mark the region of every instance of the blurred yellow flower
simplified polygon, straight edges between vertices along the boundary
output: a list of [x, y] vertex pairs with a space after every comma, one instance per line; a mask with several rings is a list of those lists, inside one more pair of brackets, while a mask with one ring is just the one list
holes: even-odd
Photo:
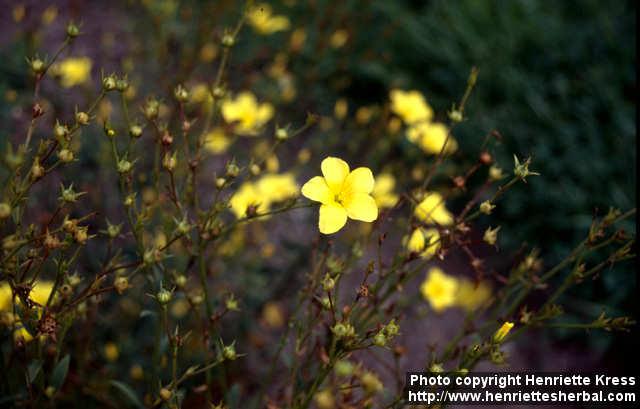
[[415, 90], [409, 91], [395, 89], [390, 91], [391, 106], [391, 110], [397, 115], [406, 123], [410, 125], [420, 122], [432, 120], [433, 115], [433, 110], [426, 101], [424, 97], [420, 92]]
[[335, 402], [334, 393], [329, 389], [325, 389], [318, 392], [314, 395], [314, 401], [318, 409], [335, 409]]
[[249, 136], [253, 136], [257, 135], [261, 128], [273, 117], [274, 109], [272, 105], [268, 103], [258, 103], [256, 97], [250, 92], [242, 92], [233, 99], [227, 99], [222, 104], [222, 115], [227, 123], [235, 123], [235, 132], [240, 135]]
[[477, 310], [479, 308], [486, 306], [491, 298], [491, 287], [484, 280], [477, 283], [467, 279], [460, 279], [459, 282], [458, 291], [456, 295], [456, 305], [470, 312]]
[[51, 293], [52, 292], [54, 283], [50, 281], [37, 281], [34, 285], [29, 295], [29, 298], [36, 303], [42, 306], [46, 304]]
[[267, 326], [271, 328], [278, 328], [282, 327], [285, 323], [285, 318], [283, 310], [280, 304], [276, 302], [267, 302], [263, 308], [262, 314], [262, 318]]
[[259, 214], [268, 211], [270, 204], [267, 198], [262, 196], [253, 182], [244, 182], [238, 189], [235, 194], [231, 197], [230, 202], [231, 209], [237, 218], [242, 218], [247, 216], [247, 210], [250, 206], [254, 207], [256, 212]]
[[254, 206], [257, 214], [264, 213], [268, 211], [272, 203], [283, 201], [298, 195], [299, 188], [292, 173], [285, 173], [283, 174], [266, 174], [255, 182], [246, 182], [242, 184], [238, 190], [232, 197], [230, 201], [230, 205], [233, 212], [239, 219], [246, 216], [246, 211], [249, 206]]
[[350, 171], [349, 165], [341, 159], [333, 157], [327, 157], [322, 161], [321, 166], [323, 176], [316, 176], [309, 180], [302, 188], [302, 194], [310, 199], [321, 203], [319, 214], [319, 221], [318, 226], [321, 233], [330, 234], [337, 232], [346, 224], [347, 218], [369, 222], [376, 220], [378, 216], [378, 208], [374, 199], [370, 194], [375, 184], [371, 170], [363, 166]]
[[119, 356], [119, 350], [116, 344], [112, 342], [109, 342], [105, 344], [104, 349], [104, 355], [107, 360], [111, 362], [113, 362], [117, 360]]
[[434, 256], [440, 247], [440, 236], [438, 230], [432, 228], [428, 229], [418, 228], [413, 231], [406, 244], [407, 249], [412, 252], [419, 253], [421, 257], [430, 258]]
[[247, 14], [248, 23], [261, 35], [269, 35], [279, 31], [284, 31], [289, 29], [290, 25], [289, 19], [285, 16], [272, 14], [272, 10], [270, 4], [262, 3], [251, 8]]
[[438, 123], [433, 123], [421, 122], [410, 127], [407, 131], [407, 139], [413, 143], [418, 145], [425, 153], [432, 154], [439, 154], [444, 147], [444, 154], [445, 153], [454, 153], [457, 149], [457, 141], [450, 135], [447, 141], [447, 136], [449, 132], [448, 128], [444, 124]]
[[213, 154], [219, 154], [225, 152], [228, 148], [231, 145], [232, 141], [230, 137], [226, 135], [225, 131], [220, 127], [216, 127], [206, 134], [204, 138], [204, 148], [209, 152]]
[[345, 98], [341, 98], [336, 101], [334, 108], [334, 115], [337, 119], [341, 120], [345, 118], [348, 112], [348, 103], [346, 99]]
[[426, 278], [419, 288], [424, 299], [428, 301], [434, 311], [438, 312], [455, 304], [456, 300], [456, 295], [458, 288], [458, 281], [455, 277], [447, 275], [439, 267], [434, 267], [430, 269]]
[[217, 57], [218, 53], [218, 47], [215, 43], [209, 42], [203, 45], [200, 51], [200, 56], [199, 56], [201, 61], [207, 63], [212, 61]]
[[382, 173], [375, 178], [374, 188], [371, 194], [375, 200], [379, 208], [389, 208], [395, 206], [398, 200], [398, 195], [393, 192], [395, 187], [395, 178], [390, 173]]
[[51, 5], [45, 9], [41, 16], [42, 23], [46, 26], [51, 24], [56, 18], [58, 14], [58, 10], [56, 6], [55, 5]]
[[336, 30], [331, 36], [330, 39], [330, 43], [331, 47], [335, 48], [339, 48], [343, 47], [346, 43], [349, 37], [349, 35], [348, 31], [343, 29], [338, 29], [340, 30]]
[[445, 205], [444, 199], [438, 192], [426, 192], [422, 200], [417, 206], [414, 211], [414, 213], [418, 218], [426, 223], [432, 223], [444, 226], [447, 226], [453, 224], [454, 220], [453, 216], [447, 209]]
[[282, 174], [266, 174], [259, 179], [256, 183], [257, 191], [263, 196], [269, 199], [269, 202], [279, 202], [297, 196], [299, 191], [299, 188], [292, 173], [284, 173]]
[[87, 82], [90, 78], [92, 63], [91, 59], [87, 57], [69, 57], [55, 64], [52, 68], [53, 73], [61, 77], [61, 85], [67, 88]]
[[12, 311], [12, 291], [10, 285], [6, 282], [2, 282], [0, 285], [0, 311]]
[[292, 33], [290, 39], [290, 47], [292, 51], [299, 51], [303, 46], [306, 39], [306, 33], [304, 29], [302, 28], [296, 28]]

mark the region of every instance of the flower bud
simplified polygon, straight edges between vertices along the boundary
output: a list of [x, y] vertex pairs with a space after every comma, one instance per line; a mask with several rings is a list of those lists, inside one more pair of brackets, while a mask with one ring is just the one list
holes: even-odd
[[490, 227], [485, 230], [483, 237], [483, 239], [487, 244], [491, 245], [495, 245], [497, 241], [497, 236], [499, 229], [500, 231], [500, 227], [493, 229], [490, 228]]
[[221, 177], [218, 178], [217, 179], [216, 177], [215, 184], [218, 189], [222, 189], [224, 187], [226, 183], [226, 179]]
[[373, 340], [373, 344], [379, 347], [383, 347], [386, 346], [387, 340], [386, 336], [381, 332], [379, 332], [374, 336]]
[[454, 109], [452, 109], [452, 110], [448, 112], [449, 119], [453, 122], [459, 123], [460, 122], [464, 119], [461, 111]]
[[384, 327], [385, 332], [388, 337], [393, 337], [399, 333], [399, 327], [396, 323], [394, 318]]
[[503, 178], [504, 176], [503, 172], [501, 168], [495, 165], [494, 165], [489, 168], [489, 180], [492, 181], [497, 181]]
[[132, 168], [132, 163], [126, 160], [127, 159], [121, 159], [117, 164], [117, 170], [119, 173], [124, 174], [130, 172]]
[[73, 22], [69, 22], [67, 26], [66, 27], [66, 32], [67, 36], [71, 39], [73, 39], [79, 35], [80, 33], [79, 27], [75, 24]]
[[233, 35], [233, 34], [226, 32], [223, 36], [221, 42], [223, 46], [229, 48], [234, 46], [235, 44], [235, 38]]
[[496, 206], [491, 203], [491, 202], [487, 200], [481, 203], [479, 208], [482, 213], [487, 215], [491, 214], [493, 210]]
[[129, 283], [128, 278], [123, 276], [120, 276], [115, 278], [114, 283], [114, 287], [120, 296], [121, 295], [129, 288]]
[[8, 203], [4, 202], [0, 202], [0, 219], [4, 219], [8, 218], [11, 214], [12, 209], [10, 205]]
[[239, 167], [234, 163], [232, 162], [227, 164], [226, 169], [226, 173], [227, 177], [232, 178], [233, 178], [237, 177], [240, 171]]
[[165, 402], [170, 400], [173, 394], [171, 390], [166, 388], [161, 388], [159, 392], [159, 395], [162, 400], [165, 401]]
[[129, 135], [133, 138], [138, 138], [142, 135], [143, 131], [143, 129], [140, 125], [134, 124], [129, 128]]
[[54, 125], [53, 133], [54, 137], [59, 141], [60, 141], [67, 137], [68, 133], [69, 132], [67, 127], [57, 122], [55, 126]]
[[335, 280], [327, 273], [324, 278], [322, 282], [322, 284], [324, 291], [331, 291], [335, 286]]
[[115, 90], [117, 86], [117, 80], [115, 76], [114, 75], [110, 75], [105, 77], [102, 79], [102, 84], [103, 90], [107, 92]]
[[174, 280], [177, 287], [182, 288], [184, 288], [187, 282], [187, 278], [184, 274], [180, 274], [176, 276]]
[[84, 245], [88, 239], [89, 238], [88, 231], [88, 227], [84, 226], [85, 227], [79, 227], [74, 233], [74, 240], [79, 244]]
[[77, 123], [81, 125], [88, 125], [90, 121], [90, 117], [89, 116], [86, 112], [80, 111], [75, 114], [75, 118]]
[[127, 79], [125, 78], [118, 78], [116, 82], [116, 89], [120, 92], [125, 92], [129, 87], [129, 83]]
[[174, 96], [178, 101], [183, 103], [189, 100], [189, 93], [182, 85], [178, 85], [174, 90]]
[[67, 149], [61, 149], [57, 154], [58, 158], [64, 163], [68, 163], [73, 161], [74, 159], [74, 154], [71, 150]]
[[237, 354], [233, 342], [231, 345], [225, 346], [223, 347], [222, 352], [224, 359], [232, 361], [236, 359], [237, 359]]
[[157, 100], [152, 98], [153, 99], [148, 99], [143, 109], [143, 112], [145, 116], [148, 120], [151, 120], [156, 119], [159, 113], [159, 103]]
[[31, 70], [36, 74], [41, 74], [45, 71], [46, 66], [45, 62], [39, 58], [36, 57], [29, 62]]
[[501, 343], [505, 338], [514, 326], [514, 322], [504, 322], [500, 328], [494, 333], [493, 337], [493, 341], [497, 343]]
[[162, 163], [163, 167], [169, 171], [170, 171], [174, 170], [177, 165], [177, 152], [172, 153], [174, 154], [169, 154], [169, 152], [168, 152], [164, 155]]
[[276, 139], [281, 140], [285, 140], [289, 138], [289, 134], [287, 129], [285, 128], [277, 128], [275, 133]]
[[162, 289], [156, 294], [156, 298], [158, 302], [162, 305], [166, 305], [171, 301], [172, 297], [172, 293], [166, 289]]
[[258, 176], [261, 172], [260, 166], [256, 164], [251, 164], [249, 168], [250, 171], [253, 176]]

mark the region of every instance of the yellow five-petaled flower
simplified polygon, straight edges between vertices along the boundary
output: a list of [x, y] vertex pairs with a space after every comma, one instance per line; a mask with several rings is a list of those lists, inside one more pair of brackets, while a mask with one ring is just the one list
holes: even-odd
[[302, 194], [310, 199], [321, 203], [319, 214], [319, 231], [324, 234], [331, 234], [337, 232], [346, 224], [347, 218], [368, 222], [376, 221], [378, 214], [378, 208], [374, 199], [371, 195], [374, 185], [374, 178], [370, 168], [360, 167], [350, 171], [349, 165], [341, 159], [333, 157], [326, 157], [321, 164], [322, 176], [312, 177], [302, 188]]

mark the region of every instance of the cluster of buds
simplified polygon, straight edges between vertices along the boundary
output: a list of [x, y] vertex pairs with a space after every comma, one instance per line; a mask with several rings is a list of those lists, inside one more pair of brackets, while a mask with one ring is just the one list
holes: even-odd
[[380, 347], [385, 347], [389, 341], [399, 333], [399, 326], [393, 318], [389, 323], [381, 328], [376, 334], [373, 338], [373, 344]]

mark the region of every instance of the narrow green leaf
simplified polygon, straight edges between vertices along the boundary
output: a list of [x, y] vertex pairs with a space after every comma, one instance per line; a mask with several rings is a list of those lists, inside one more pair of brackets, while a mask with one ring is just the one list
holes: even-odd
[[30, 363], [27, 369], [27, 373], [29, 381], [29, 382], [33, 382], [36, 378], [38, 375], [42, 367], [43, 363], [41, 360], [34, 360], [34, 361]]
[[109, 382], [111, 385], [120, 391], [131, 405], [137, 408], [145, 408], [141, 402], [138, 398], [136, 394], [131, 388], [131, 387], [124, 383], [117, 381], [113, 380]]
[[70, 357], [71, 356], [67, 355], [61, 359], [53, 370], [50, 383], [57, 391], [62, 387], [67, 376], [70, 361]]

